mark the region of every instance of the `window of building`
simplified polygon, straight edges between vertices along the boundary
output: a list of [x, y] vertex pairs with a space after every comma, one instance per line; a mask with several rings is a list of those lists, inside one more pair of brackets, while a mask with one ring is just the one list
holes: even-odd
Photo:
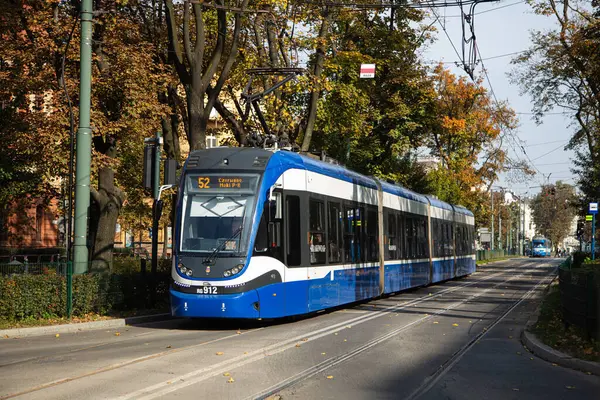
[[311, 264], [326, 264], [326, 247], [324, 206], [323, 202], [312, 199], [309, 202], [309, 238], [310, 258]]
[[44, 209], [42, 205], [38, 205], [36, 208], [36, 216], [35, 220], [36, 228], [36, 241], [40, 242], [42, 241], [43, 219], [44, 213]]

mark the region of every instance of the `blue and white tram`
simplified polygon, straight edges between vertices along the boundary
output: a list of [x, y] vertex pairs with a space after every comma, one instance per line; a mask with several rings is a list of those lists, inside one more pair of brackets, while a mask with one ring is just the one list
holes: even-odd
[[245, 148], [214, 148], [190, 153], [182, 174], [177, 207], [171, 292], [171, 313], [177, 317], [259, 318], [275, 318], [309, 313], [470, 274], [475, 271], [474, 218], [470, 211], [346, 169], [292, 152]]

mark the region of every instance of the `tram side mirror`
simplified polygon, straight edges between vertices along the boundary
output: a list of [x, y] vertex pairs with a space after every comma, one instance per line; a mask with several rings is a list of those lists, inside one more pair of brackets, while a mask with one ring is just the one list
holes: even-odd
[[282, 193], [276, 193], [274, 194], [275, 200], [275, 219], [281, 219], [283, 218], [282, 214]]

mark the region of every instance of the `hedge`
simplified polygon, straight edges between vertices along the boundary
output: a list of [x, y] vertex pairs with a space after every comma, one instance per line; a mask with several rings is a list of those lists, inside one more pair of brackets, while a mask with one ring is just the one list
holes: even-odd
[[[114, 311], [161, 307], [168, 305], [168, 295], [169, 275], [163, 273], [158, 275], [156, 284], [152, 283], [149, 275], [143, 276], [139, 274], [115, 275], [85, 274], [73, 276], [73, 316], [83, 316], [90, 313], [106, 314]], [[60, 275], [52, 274], [37, 275], [19, 274], [18, 275], [0, 276], [0, 319], [14, 321], [29, 318], [43, 318], [66, 317], [66, 278]], [[155, 290], [151, 291], [154, 286]]]

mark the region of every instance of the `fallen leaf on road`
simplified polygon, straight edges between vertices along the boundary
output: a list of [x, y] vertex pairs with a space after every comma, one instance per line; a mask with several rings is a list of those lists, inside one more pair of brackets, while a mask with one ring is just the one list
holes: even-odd
[[334, 332], [334, 335], [338, 335], [337, 331], [335, 334]]
[[244, 354], [249, 354], [246, 352], [244, 352]]
[[324, 352], [320, 354], [325, 355], [327, 354]]
[[505, 296], [504, 292], [503, 294], [502, 292], [501, 296]]
[[430, 296], [432, 296], [432, 293], [427, 294]]
[[173, 348], [171, 347], [173, 346], [169, 345], [165, 347], [168, 349]]
[[344, 339], [344, 342], [347, 342], [347, 339]]
[[593, 347], [590, 347], [583, 350], [584, 354], [589, 355], [591, 355], [593, 351]]
[[534, 358], [532, 357], [530, 357], [530, 360], [534, 360]]
[[303, 338], [302, 341], [304, 341], [304, 342], [308, 341], [308, 338]]
[[439, 324], [439, 322], [438, 321], [434, 321], [433, 324]]
[[345, 327], [349, 329], [352, 327], [349, 325], [347, 326]]
[[558, 366], [558, 364], [554, 363], [552, 363], [552, 366]]
[[520, 391], [520, 389], [516, 388], [511, 389], [514, 391]]
[[327, 376], [327, 379], [333, 379], [333, 377], [334, 376], [331, 375]]
[[168, 380], [167, 384], [171, 384], [173, 382], [169, 381]]
[[567, 389], [575, 389], [575, 386], [566, 386]]
[[592, 373], [588, 371], [588, 372], [585, 373], [588, 375], [592, 375]]
[[216, 352], [216, 355], [220, 356], [224, 354], [224, 352]]
[[233, 383], [234, 381], [234, 380], [231, 376], [227, 381], [227, 383]]
[[236, 333], [238, 334], [238, 335], [242, 333], [241, 330], [238, 329]]
[[452, 324], [453, 327], [457, 327], [460, 326], [456, 323]]
[[302, 346], [300, 344], [296, 344], [296, 345], [294, 346], [298, 348]]
[[229, 372], [225, 372], [224, 374], [223, 372], [223, 376], [230, 376], [230, 373]]
[[4, 335], [4, 338], [8, 339], [9, 337], [9, 335]]
[[115, 335], [116, 336], [120, 336], [120, 332], [116, 332]]
[[514, 339], [512, 338], [514, 337], [509, 335], [508, 338], [510, 339]]
[[469, 323], [472, 323], [471, 319], [470, 321], [469, 319]]
[[520, 352], [516, 352], [517, 355], [522, 355], [522, 353]]
[[61, 337], [59, 336], [61, 335], [57, 333], [55, 336], [57, 338]]

